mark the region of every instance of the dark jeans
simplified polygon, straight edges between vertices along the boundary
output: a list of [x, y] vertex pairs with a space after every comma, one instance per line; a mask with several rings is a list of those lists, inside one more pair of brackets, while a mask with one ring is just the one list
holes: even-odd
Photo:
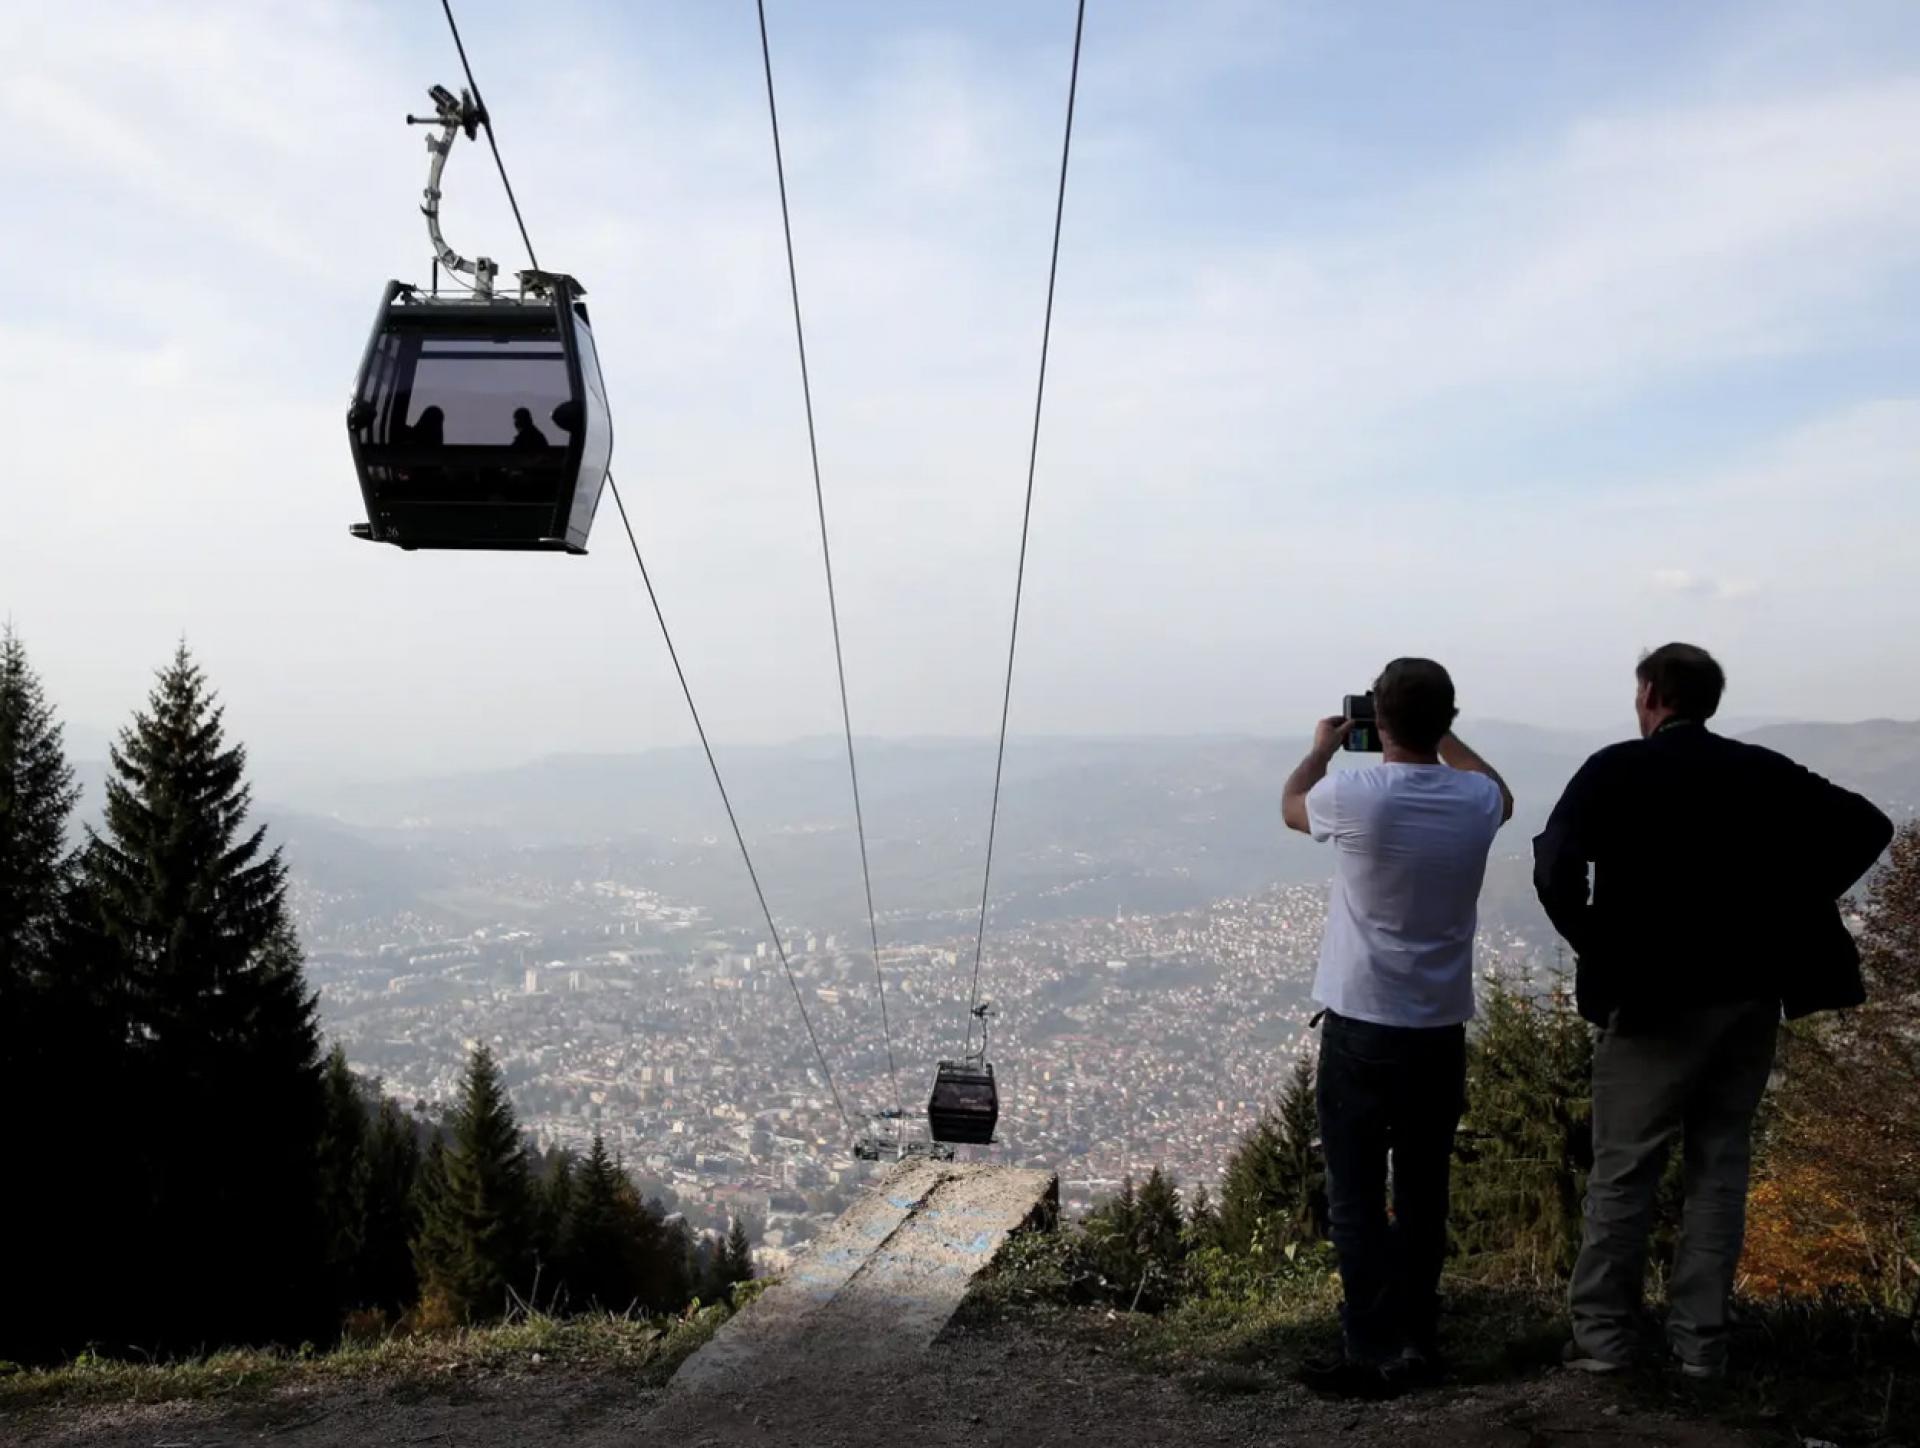
[[[1439, 1278], [1445, 1254], [1451, 1156], [1455, 1131], [1465, 1104], [1465, 1027], [1415, 1028], [1383, 1026], [1328, 1013], [1322, 1029], [1317, 1089], [1319, 1117], [1328, 1181], [1330, 1235], [1338, 1257], [1345, 1298], [1343, 1314], [1347, 1355], [1358, 1361], [1384, 1361], [1410, 1345], [1430, 1352], [1436, 1329]], [[1392, 1217], [1387, 1214], [1390, 1158]]]

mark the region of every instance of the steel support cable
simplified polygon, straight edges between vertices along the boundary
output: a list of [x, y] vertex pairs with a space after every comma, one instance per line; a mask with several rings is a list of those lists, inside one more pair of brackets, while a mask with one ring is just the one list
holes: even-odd
[[1062, 229], [1086, 0], [1078, 0], [1046, 299], [1012, 617], [981, 898], [975, 956], [963, 1054], [970, 1053], [975, 1010], [979, 1003], [979, 989], [1008, 726], [1041, 424]]
[[821, 472], [789, 206], [766, 19], [765, 0], [756, 0], [772, 139], [780, 203], [810, 457], [830, 615], [848, 765], [871, 946], [888, 1068], [896, 1111], [903, 1112], [886, 999], [859, 782]]
[[[823, 1077], [845, 1129], [852, 1132], [852, 1124], [805, 1005], [784, 944], [773, 917], [679, 657], [617, 484], [610, 471], [607, 479], [644, 586], [763, 917]], [[469, 86], [482, 113], [482, 124], [531, 263], [537, 268], [538, 261], [493, 133], [492, 125], [462, 42], [450, 0], [440, 0]]]
[[531, 265], [538, 270], [539, 263], [498, 146], [488, 111], [467, 55], [452, 8], [451, 0], [440, 0], [468, 85], [480, 114], [482, 127], [486, 133], [491, 152]]
[[732, 805], [651, 580], [617, 486], [612, 494], [644, 585], [737, 844], [800, 1015], [829, 1090], [847, 1131], [853, 1128], [813, 1026]]

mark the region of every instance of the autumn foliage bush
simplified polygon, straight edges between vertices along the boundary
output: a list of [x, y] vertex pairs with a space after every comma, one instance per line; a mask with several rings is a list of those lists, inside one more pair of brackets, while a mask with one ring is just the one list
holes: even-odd
[[1920, 1302], [1920, 1069], [1920, 822], [1911, 822], [1897, 835], [1887, 860], [1870, 884], [1858, 926], [1869, 1001], [1860, 1009], [1793, 1024], [1782, 1037], [1782, 1078], [1772, 1094], [1759, 1172], [1752, 1197], [1743, 1281], [1749, 1293], [1796, 1298], [1847, 1296], [1912, 1312]]

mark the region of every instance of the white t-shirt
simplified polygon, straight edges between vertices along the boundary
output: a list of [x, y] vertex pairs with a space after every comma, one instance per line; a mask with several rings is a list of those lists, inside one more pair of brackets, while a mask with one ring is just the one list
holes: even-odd
[[1391, 1026], [1436, 1027], [1458, 1024], [1474, 1017], [1473, 947], [1487, 855], [1502, 821], [1503, 799], [1499, 786], [1485, 774], [1436, 765], [1385, 763], [1328, 775], [1312, 788], [1306, 801], [1312, 838], [1335, 845], [1336, 864], [1314, 993], [1320, 1003], [1342, 1016]]

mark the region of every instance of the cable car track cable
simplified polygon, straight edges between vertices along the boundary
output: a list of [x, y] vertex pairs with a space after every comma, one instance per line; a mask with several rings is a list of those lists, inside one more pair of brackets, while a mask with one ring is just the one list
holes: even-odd
[[[797, 984], [785, 946], [773, 917], [680, 659], [614, 476], [609, 470], [607, 480], [650, 603], [757, 900], [822, 1074], [844, 1128], [851, 1133], [852, 1124]], [[493, 133], [492, 124], [460, 35], [450, 0], [440, 0], [470, 89], [481, 112], [481, 122], [530, 260], [537, 269], [539, 264]]]
[[490, 149], [520, 235], [533, 267], [538, 270], [539, 263], [499, 149], [486, 105], [467, 55], [450, 0], [440, 0], [468, 84], [480, 113], [480, 123], [486, 134]]
[[766, 19], [765, 0], [756, 0], [769, 114], [792, 303], [808, 441], [832, 631], [834, 651], [861, 868], [885, 1049], [896, 1112], [903, 1111], [890, 1029], [858, 775], [821, 472], [801, 304]]
[[1086, 0], [1078, 0], [1048, 281], [1013, 608], [982, 889], [974, 966], [967, 1019], [965, 1051], [970, 1051], [973, 1026], [979, 1001], [979, 987], [1004, 763], [1030, 525], [1062, 229]]
[[609, 474], [609, 484], [644, 585], [700, 741], [758, 901], [811, 1044], [845, 1128], [851, 1132], [853, 1125], [842, 1101], [809, 1016], [763, 890], [690, 689], [621, 496]]

